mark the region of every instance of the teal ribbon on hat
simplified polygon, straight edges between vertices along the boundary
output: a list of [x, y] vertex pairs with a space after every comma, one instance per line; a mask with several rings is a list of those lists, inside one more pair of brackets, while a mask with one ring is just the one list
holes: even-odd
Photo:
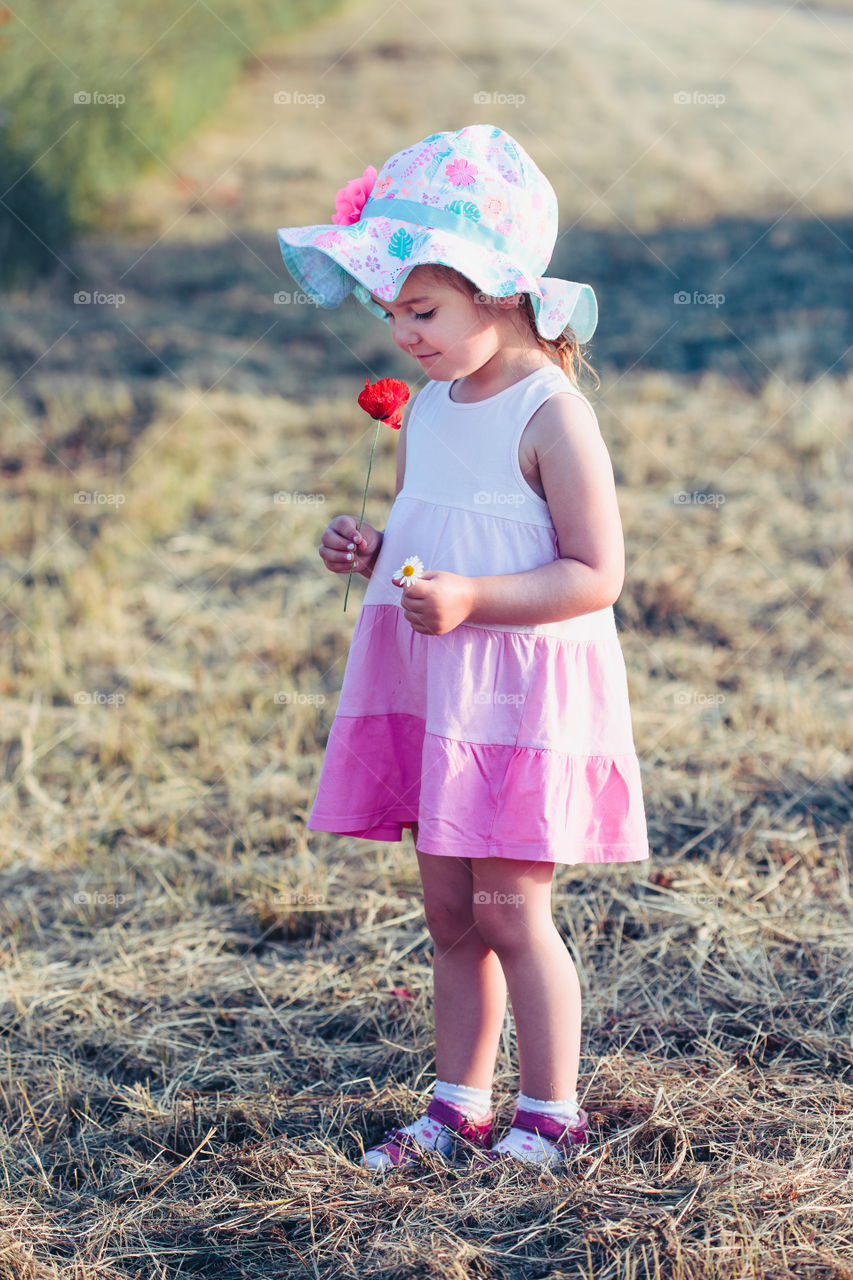
[[520, 266], [528, 276], [538, 280], [542, 269], [533, 263], [522, 247], [504, 235], [474, 219], [447, 209], [427, 205], [414, 201], [390, 197], [382, 199], [368, 199], [362, 208], [359, 220], [371, 217], [383, 217], [407, 222], [437, 230], [445, 230], [481, 245], [486, 244], [504, 253]]

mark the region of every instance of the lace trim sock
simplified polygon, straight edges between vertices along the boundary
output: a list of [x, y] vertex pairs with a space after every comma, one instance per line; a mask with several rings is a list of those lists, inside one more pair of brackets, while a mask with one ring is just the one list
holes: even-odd
[[[491, 1089], [478, 1089], [436, 1080], [433, 1089], [433, 1097], [461, 1109], [468, 1118], [476, 1122], [486, 1119], [491, 1108]], [[401, 1128], [401, 1132], [410, 1134], [422, 1146], [446, 1156], [450, 1153], [453, 1145], [453, 1137], [438, 1120], [425, 1114], [408, 1125]], [[384, 1168], [391, 1164], [390, 1156], [380, 1151], [370, 1151], [365, 1158], [371, 1168]]]
[[[527, 1162], [549, 1166], [554, 1166], [562, 1162], [562, 1155], [554, 1142], [544, 1136], [516, 1128], [511, 1128], [507, 1135], [490, 1149]], [[568, 1125], [578, 1117], [579, 1110], [576, 1091], [570, 1098], [556, 1101], [535, 1099], [519, 1092], [516, 1105], [517, 1109], [547, 1116]]]
[[436, 1099], [457, 1107], [464, 1111], [467, 1118], [475, 1122], [481, 1122], [487, 1119], [491, 1110], [492, 1096], [491, 1088], [482, 1089], [436, 1080], [433, 1090], [433, 1095]]
[[575, 1120], [579, 1113], [577, 1089], [568, 1099], [554, 1101], [533, 1099], [519, 1091], [517, 1102], [517, 1109], [543, 1114], [568, 1124]]

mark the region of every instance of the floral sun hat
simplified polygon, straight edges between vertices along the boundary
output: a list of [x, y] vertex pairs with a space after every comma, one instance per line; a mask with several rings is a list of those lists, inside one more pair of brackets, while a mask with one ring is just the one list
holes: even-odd
[[480, 124], [434, 134], [389, 158], [378, 173], [372, 165], [336, 193], [336, 212], [330, 224], [277, 229], [283, 261], [296, 282], [324, 308], [337, 307], [350, 292], [377, 317], [387, 319], [383, 309], [371, 301], [369, 294], [393, 302], [414, 266], [441, 263], [456, 269], [490, 297], [529, 292], [539, 334], [554, 340], [569, 326], [580, 343], [589, 341], [597, 324], [597, 302], [591, 285], [544, 276], [558, 233], [557, 199], [551, 184], [521, 146], [501, 128]]

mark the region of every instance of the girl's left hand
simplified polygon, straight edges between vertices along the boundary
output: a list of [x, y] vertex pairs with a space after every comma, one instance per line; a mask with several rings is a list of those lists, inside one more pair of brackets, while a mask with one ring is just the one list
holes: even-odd
[[423, 572], [417, 579], [402, 588], [401, 606], [413, 629], [427, 635], [440, 635], [450, 631], [465, 620], [473, 608], [473, 583], [470, 578], [445, 571], [427, 571]]

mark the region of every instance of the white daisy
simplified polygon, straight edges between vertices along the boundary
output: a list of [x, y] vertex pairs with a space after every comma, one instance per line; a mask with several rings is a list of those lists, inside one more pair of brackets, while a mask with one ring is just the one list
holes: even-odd
[[392, 577], [392, 582], [397, 586], [406, 586], [410, 583], [418, 579], [424, 571], [425, 567], [423, 563], [418, 556], [411, 556], [406, 559], [401, 567]]

